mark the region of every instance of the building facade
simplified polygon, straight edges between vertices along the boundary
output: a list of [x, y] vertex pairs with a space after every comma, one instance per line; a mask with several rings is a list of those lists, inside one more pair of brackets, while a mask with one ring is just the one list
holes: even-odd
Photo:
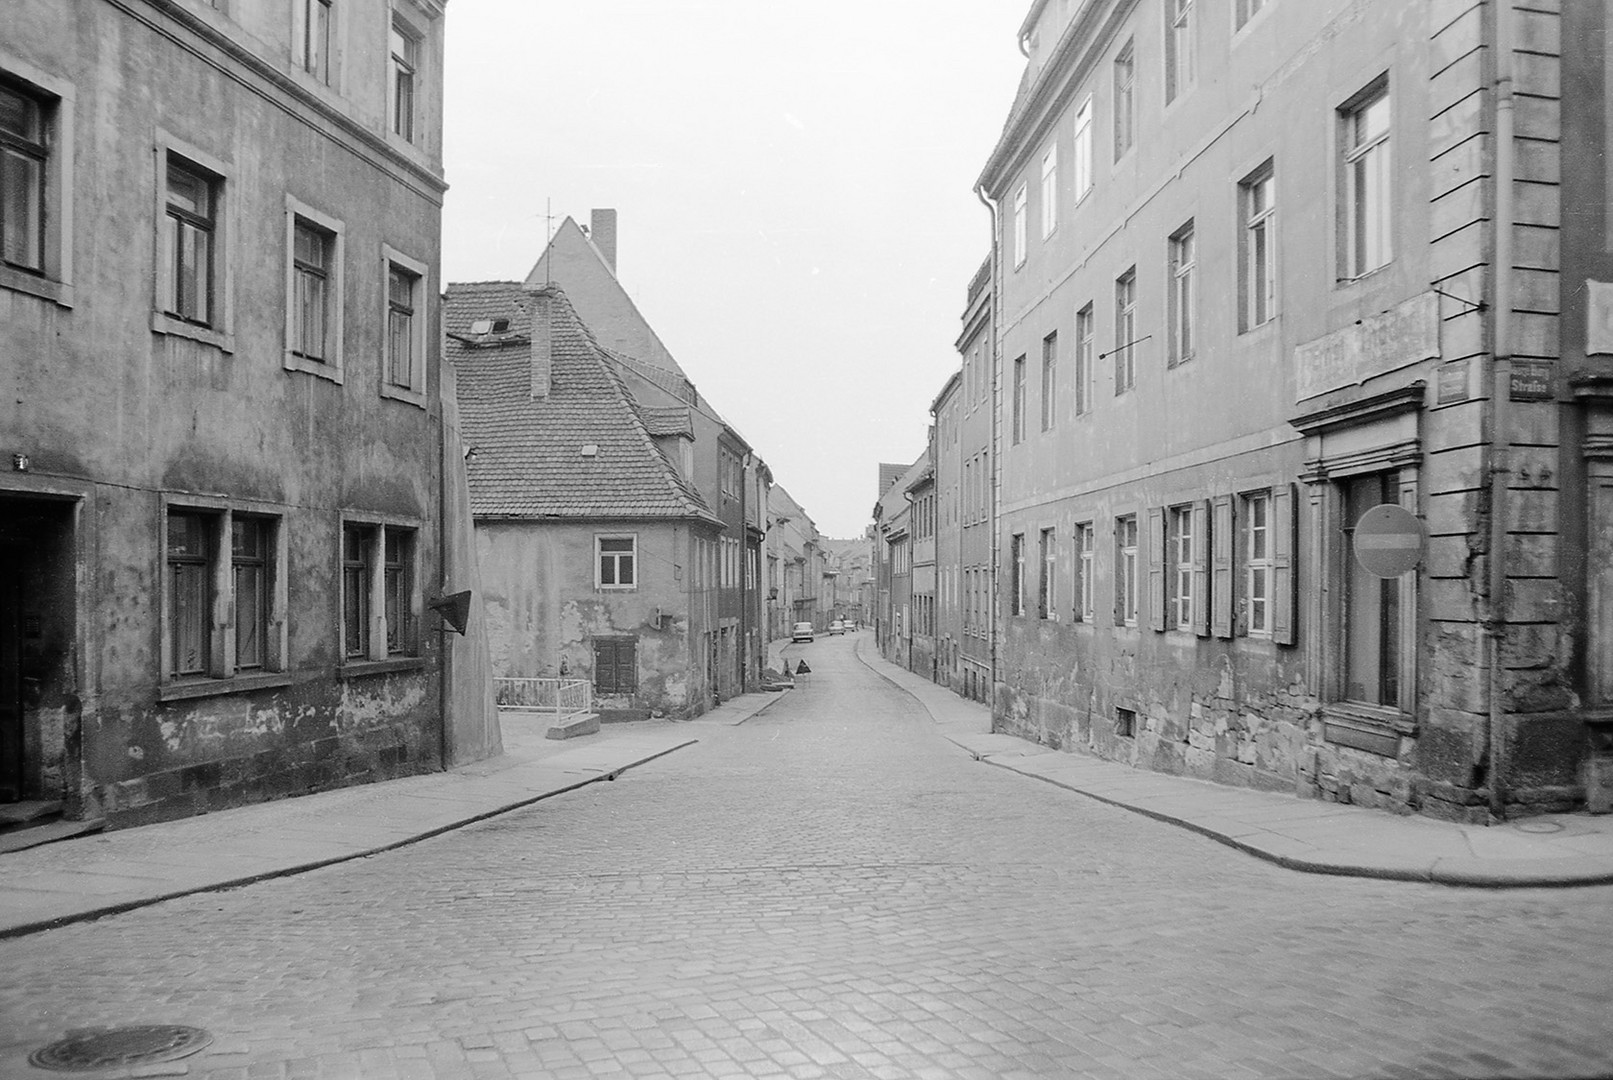
[[[446, 587], [440, 519], [443, 448], [438, 355], [443, 6], [440, 0], [355, 0], [330, 20], [325, 4], [156, 1], [61, 3], [9, 4], [0, 52], [0, 204], [0, 328], [10, 386], [0, 416], [8, 470], [0, 476], [0, 798], [63, 801], [68, 815], [126, 824], [439, 767], [452, 756], [438, 619], [424, 603]], [[463, 746], [496, 747], [496, 729], [464, 735]]]
[[[1274, 2], [1221, 6], [1104, 0], [1075, 7], [1038, 0], [1021, 29], [1026, 79], [979, 185], [993, 207], [998, 594], [995, 722], [1006, 731], [1163, 771], [1466, 820], [1584, 805], [1598, 638], [1578, 598], [1590, 583], [1574, 552], [1591, 527], [1599, 362], [1587, 342], [1581, 391], [1559, 378], [1565, 342], [1560, 232], [1565, 204], [1563, 65], [1603, 70], [1603, 60], [1571, 55], [1598, 38], [1605, 12], [1574, 12], [1583, 34], [1564, 34], [1563, 14], [1505, 3]], [[1603, 234], [1575, 249], [1584, 278], [1607, 276]], [[1372, 549], [1398, 546], [1421, 559], [1405, 573], [1373, 563]], [[1601, 180], [1583, 185], [1589, 203], [1607, 203]], [[1580, 117], [1605, 146], [1604, 116]], [[1387, 541], [1369, 526], [1395, 521]]]

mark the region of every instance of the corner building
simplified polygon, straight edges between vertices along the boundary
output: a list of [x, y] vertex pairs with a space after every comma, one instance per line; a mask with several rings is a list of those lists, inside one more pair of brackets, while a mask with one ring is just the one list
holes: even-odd
[[0, 42], [0, 323], [6, 391], [0, 410], [0, 799], [62, 803], [66, 816], [127, 824], [442, 767], [453, 747], [444, 723], [442, 625], [425, 601], [465, 585], [446, 579], [441, 540], [442, 415], [438, 355], [443, 5], [437, 0], [21, 0], [7, 5]]
[[[979, 184], [994, 209], [997, 610], [996, 725], [1008, 732], [1165, 772], [1465, 820], [1584, 805], [1596, 726], [1587, 661], [1613, 647], [1583, 616], [1584, 566], [1559, 554], [1586, 526], [1585, 454], [1570, 439], [1578, 406], [1560, 373], [1561, 49], [1583, 47], [1562, 33], [1557, 12], [1478, 0], [1407, 4], [1392, 0], [1101, 0], [1070, 4], [1038, 0], [1019, 31], [1028, 62], [1019, 96]], [[1354, 525], [1380, 503], [1408, 509], [1427, 532], [1422, 561], [1399, 577], [1374, 577], [1355, 556]]]

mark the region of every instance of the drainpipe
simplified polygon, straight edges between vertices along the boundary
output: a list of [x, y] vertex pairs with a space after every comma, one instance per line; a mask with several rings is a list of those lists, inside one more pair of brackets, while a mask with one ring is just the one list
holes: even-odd
[[991, 599], [988, 618], [988, 635], [990, 643], [990, 662], [988, 700], [993, 716], [992, 727], [995, 731], [995, 691], [999, 654], [997, 623], [997, 586], [1000, 552], [999, 526], [997, 512], [997, 489], [1001, 465], [1000, 440], [1000, 420], [998, 404], [999, 337], [1001, 292], [999, 286], [1001, 275], [1000, 208], [997, 202], [988, 196], [983, 185], [977, 185], [976, 194], [991, 216], [992, 236], [989, 281], [989, 353], [991, 365], [991, 462], [988, 487], [988, 521], [990, 525], [990, 570]]
[[1512, 356], [1513, 227], [1514, 215], [1514, 121], [1512, 32], [1513, 0], [1497, 0], [1495, 37], [1496, 163], [1494, 310], [1492, 353], [1490, 484], [1490, 520], [1487, 618], [1484, 626], [1488, 669], [1488, 732], [1489, 809], [1494, 820], [1505, 820], [1505, 682], [1502, 670], [1506, 623], [1506, 511], [1510, 466], [1510, 376]]

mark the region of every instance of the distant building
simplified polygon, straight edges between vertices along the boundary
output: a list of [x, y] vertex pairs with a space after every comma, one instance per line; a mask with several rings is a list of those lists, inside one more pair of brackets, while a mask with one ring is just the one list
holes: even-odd
[[711, 511], [678, 462], [687, 458], [678, 447], [692, 436], [687, 410], [640, 408], [611, 358], [593, 338], [559, 286], [494, 282], [453, 284], [446, 295], [447, 353], [456, 371], [464, 436], [472, 448], [469, 480], [494, 667], [498, 677], [569, 677], [591, 679], [595, 709], [607, 718], [696, 715], [711, 706], [717, 685], [710, 647], [722, 583], [721, 519]]
[[445, 454], [438, 360], [444, 6], [435, 0], [354, 0], [329, 20], [320, 5], [19, 0], [6, 6], [0, 52], [0, 323], [7, 386], [0, 423], [8, 470], [0, 475], [0, 799], [63, 803], [67, 816], [130, 824], [352, 783], [417, 773], [498, 749], [497, 723], [474, 691], [464, 714], [444, 678], [445, 639], [429, 599], [467, 586], [444, 556]]
[[[1613, 343], [1607, 233], [1606, 14], [1601, 5], [1361, 3], [1037, 3], [1019, 31], [1028, 60], [1022, 88], [979, 183], [995, 210], [994, 308], [998, 583], [994, 715], [1001, 729], [1143, 767], [1457, 819], [1584, 806], [1593, 776], [1589, 748], [1613, 707], [1606, 575], [1597, 570], [1613, 516], [1603, 495]], [[1412, 553], [1427, 534], [1415, 570], [1373, 572], [1373, 554], [1397, 546]], [[1417, 521], [1371, 540], [1365, 514], [1393, 521], [1400, 507]]]

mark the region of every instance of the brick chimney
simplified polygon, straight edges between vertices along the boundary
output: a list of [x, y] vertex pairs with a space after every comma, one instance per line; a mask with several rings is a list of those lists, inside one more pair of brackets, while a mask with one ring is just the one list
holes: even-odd
[[547, 398], [550, 389], [552, 370], [552, 336], [553, 314], [556, 303], [557, 290], [551, 283], [528, 289], [531, 309], [530, 328], [530, 392], [533, 399]]
[[617, 256], [617, 211], [613, 209], [591, 209], [589, 234], [592, 242], [614, 274], [616, 270]]

